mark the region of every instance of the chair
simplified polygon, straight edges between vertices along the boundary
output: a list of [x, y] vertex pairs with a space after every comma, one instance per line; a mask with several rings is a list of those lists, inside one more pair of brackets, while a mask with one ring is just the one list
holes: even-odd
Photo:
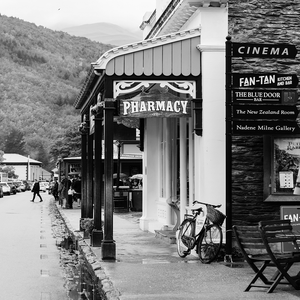
[[[259, 222], [259, 229], [261, 233], [261, 236], [267, 252], [270, 258], [277, 269], [276, 273], [274, 277], [274, 281], [271, 285], [267, 292], [272, 293], [278, 284], [289, 284], [293, 286], [296, 290], [300, 290], [300, 271], [296, 276], [292, 276], [288, 273], [293, 264], [300, 261], [300, 251], [296, 241], [297, 241], [297, 237], [295, 235], [292, 230], [292, 226], [290, 220], [275, 220], [270, 221], [263, 221]], [[282, 253], [277, 250], [279, 245], [278, 243], [292, 243], [294, 246], [294, 252], [290, 253]], [[285, 279], [287, 281], [281, 281]]]
[[[255, 273], [255, 275], [249, 284], [244, 291], [249, 291], [252, 287], [267, 288], [272, 285], [273, 281], [268, 279], [263, 273], [267, 267], [275, 267], [271, 260], [265, 248], [258, 226], [238, 226], [234, 225], [232, 228], [236, 238], [236, 241], [244, 257], [248, 264], [253, 270]], [[260, 278], [263, 284], [257, 284], [256, 281]]]

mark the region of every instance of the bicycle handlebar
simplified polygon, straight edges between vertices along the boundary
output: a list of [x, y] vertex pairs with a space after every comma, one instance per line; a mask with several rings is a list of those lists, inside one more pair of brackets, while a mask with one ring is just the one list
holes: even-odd
[[217, 205], [215, 205], [211, 204], [198, 201], [194, 200], [196, 201], [193, 201], [193, 204], [197, 203], [200, 204], [207, 205], [205, 206], [209, 205], [215, 208], [218, 208], [222, 206], [221, 204]]

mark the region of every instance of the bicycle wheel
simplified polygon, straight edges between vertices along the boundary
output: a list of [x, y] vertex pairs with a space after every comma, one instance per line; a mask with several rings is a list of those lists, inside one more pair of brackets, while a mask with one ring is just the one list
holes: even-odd
[[219, 225], [215, 224], [210, 224], [212, 225], [208, 225], [201, 235], [199, 239], [198, 246], [197, 251], [198, 249], [198, 254], [199, 258], [202, 263], [210, 263], [217, 258], [218, 255], [222, 245], [222, 231]]
[[185, 219], [181, 224], [179, 228], [179, 232], [177, 236], [177, 251], [179, 256], [181, 257], [185, 257], [190, 253], [190, 249], [193, 247], [195, 239], [193, 235], [194, 234], [195, 222], [191, 219]]

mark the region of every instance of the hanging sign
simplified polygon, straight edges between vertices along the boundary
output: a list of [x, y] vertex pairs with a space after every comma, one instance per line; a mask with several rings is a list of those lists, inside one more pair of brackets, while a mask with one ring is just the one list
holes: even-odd
[[288, 121], [263, 121], [259, 120], [257, 121], [232, 121], [232, 134], [251, 135], [267, 135], [265, 134], [273, 135], [300, 134], [300, 129], [296, 122]]
[[187, 99], [169, 99], [171, 98], [163, 99], [157, 99], [153, 98], [150, 100], [137, 100], [133, 99], [125, 100], [120, 100], [120, 116], [129, 117], [141, 118], [158, 117], [191, 117], [191, 100]]
[[252, 88], [259, 87], [270, 88], [268, 87], [275, 88], [293, 88], [297, 87], [298, 83], [298, 79], [296, 74], [279, 74], [275, 73], [267, 74], [242, 73], [233, 73], [233, 87], [243, 88], [243, 87], [247, 88], [251, 87]]
[[299, 113], [296, 106], [284, 105], [263, 105], [257, 104], [259, 105], [233, 105], [233, 118], [240, 119], [263, 119], [292, 120], [296, 120]]
[[246, 89], [248, 90], [241, 89], [239, 90], [235, 89], [237, 90], [233, 90], [233, 98], [232, 98], [234, 103], [273, 103], [296, 104], [297, 100], [297, 91], [295, 90], [284, 91], [276, 90], [252, 90]]
[[287, 44], [264, 44], [244, 43], [232, 43], [232, 57], [248, 57], [271, 58], [295, 58], [297, 54], [297, 50], [295, 45]]

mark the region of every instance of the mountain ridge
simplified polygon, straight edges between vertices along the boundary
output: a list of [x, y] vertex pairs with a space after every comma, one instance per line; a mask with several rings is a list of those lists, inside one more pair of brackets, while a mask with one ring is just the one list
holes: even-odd
[[[51, 170], [59, 157], [78, 156], [80, 151], [80, 141], [81, 137], [78, 131], [78, 127], [80, 123], [80, 112], [75, 110], [74, 104], [91, 68], [91, 63], [95, 61], [103, 54], [114, 47], [114, 45], [96, 42], [84, 37], [76, 37], [62, 31], [56, 31], [13, 17], [7, 17], [0, 14], [0, 122], [1, 133], [0, 138], [0, 149], [6, 153], [14, 153], [25, 155], [42, 162], [45, 169]], [[8, 141], [15, 141], [13, 144]]]
[[63, 32], [66, 32], [71, 35], [85, 37], [97, 42], [119, 46], [126, 44], [130, 44], [142, 40], [142, 31], [138, 31], [134, 32], [122, 27], [115, 24], [104, 22], [97, 22], [99, 23], [85, 24], [78, 26], [70, 27], [62, 29]]

